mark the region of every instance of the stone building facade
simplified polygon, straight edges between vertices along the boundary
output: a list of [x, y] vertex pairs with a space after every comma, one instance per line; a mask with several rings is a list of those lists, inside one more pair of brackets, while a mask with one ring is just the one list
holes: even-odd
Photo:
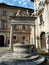
[[49, 45], [48, 44], [49, 29], [49, 0], [34, 0], [35, 6], [34, 14], [37, 18], [35, 22], [36, 26], [36, 47], [40, 49], [47, 50]]
[[[15, 24], [12, 25], [13, 29], [13, 38], [12, 36], [13, 41], [12, 39], [13, 43], [22, 43], [24, 40], [24, 42], [34, 44], [34, 28], [35, 24], [33, 19], [35, 19], [31, 17], [32, 13], [33, 13], [33, 9], [22, 8], [22, 7], [11, 6], [4, 3], [0, 3], [0, 46], [9, 46], [10, 42], [10, 34], [11, 24], [12, 20], [14, 22], [19, 20], [20, 21], [20, 20], [22, 21], [21, 22], [26, 21], [24, 23], [26, 22], [27, 23], [27, 21], [31, 22], [31, 19], [32, 19], [33, 24], [32, 22], [33, 25], [29, 24], [27, 26], [27, 24], [22, 24], [20, 23], [18, 24], [19, 23]], [[14, 20], [16, 19], [11, 20], [10, 16], [16, 17], [15, 16], [19, 19], [17, 20], [18, 19]], [[32, 18], [30, 19], [28, 18]], [[21, 19], [24, 19], [22, 20]], [[28, 19], [29, 20], [27, 20], [27, 19]]]

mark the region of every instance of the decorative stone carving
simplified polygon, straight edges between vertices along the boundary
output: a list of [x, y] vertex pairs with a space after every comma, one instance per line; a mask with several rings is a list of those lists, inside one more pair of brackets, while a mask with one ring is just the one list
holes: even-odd
[[45, 0], [45, 3], [48, 4], [49, 2], [49, 0]]
[[21, 10], [17, 10], [14, 14], [14, 16], [28, 16], [26, 17], [31, 16], [29, 15], [33, 13], [27, 10], [25, 11]]
[[40, 1], [39, 6], [43, 6], [45, 3], [46, 2]]

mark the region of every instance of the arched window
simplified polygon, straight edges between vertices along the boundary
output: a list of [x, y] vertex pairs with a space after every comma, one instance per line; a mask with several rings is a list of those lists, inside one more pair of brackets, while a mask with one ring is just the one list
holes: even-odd
[[13, 39], [16, 39], [16, 36], [13, 36]]

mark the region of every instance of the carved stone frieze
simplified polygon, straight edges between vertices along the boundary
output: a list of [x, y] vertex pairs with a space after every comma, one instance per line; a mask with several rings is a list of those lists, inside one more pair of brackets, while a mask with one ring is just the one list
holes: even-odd
[[28, 17], [32, 15], [32, 14], [33, 13], [28, 10], [24, 11], [19, 9], [20, 10], [17, 10], [14, 14], [14, 16], [27, 16]]

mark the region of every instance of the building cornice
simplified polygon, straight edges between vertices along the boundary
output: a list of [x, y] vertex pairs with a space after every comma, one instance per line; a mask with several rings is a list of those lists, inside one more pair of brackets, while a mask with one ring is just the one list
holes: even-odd
[[32, 21], [36, 20], [37, 17], [33, 16], [34, 17], [29, 17], [25, 16], [27, 17], [23, 16], [10, 16], [10, 18], [16, 20], [20, 20], [24, 21], [24, 20], [28, 21]]
[[10, 16], [11, 22], [11, 24], [19, 24], [30, 25], [35, 25], [35, 19], [38, 17], [24, 17], [14, 16]]

